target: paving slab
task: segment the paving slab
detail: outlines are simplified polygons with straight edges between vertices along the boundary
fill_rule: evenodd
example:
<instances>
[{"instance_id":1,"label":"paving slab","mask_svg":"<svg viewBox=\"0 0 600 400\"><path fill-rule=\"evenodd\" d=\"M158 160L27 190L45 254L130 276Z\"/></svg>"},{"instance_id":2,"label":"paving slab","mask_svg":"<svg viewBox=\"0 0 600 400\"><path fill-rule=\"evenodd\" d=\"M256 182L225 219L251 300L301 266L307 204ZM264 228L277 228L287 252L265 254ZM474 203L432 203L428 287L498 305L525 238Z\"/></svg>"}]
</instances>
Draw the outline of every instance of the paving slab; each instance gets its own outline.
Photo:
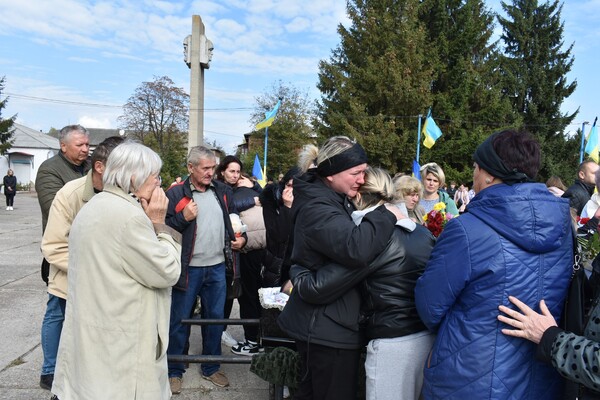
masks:
<instances>
[{"instance_id":1,"label":"paving slab","mask_svg":"<svg viewBox=\"0 0 600 400\"><path fill-rule=\"evenodd\" d=\"M50 392L39 388L39 376L43 358L40 342L40 333L47 297L46 287L40 276L40 266L42 258L40 250L41 234L41 214L35 193L18 193L15 198L14 211L6 211L4 207L0 207L0 400L49 400ZM223 364L222 369L230 380L230 388L218 388L201 378L198 365L192 364L184 376L182 393L171 398L175 400L269 400L269 385L249 371L249 364ZM199 354L201 347L200 327L192 327L190 354ZM229 330L234 337L239 340L243 339L243 329L239 326L229 326ZM236 301L231 318L239 318L239 309ZM223 354L230 354L230 347L222 346Z\"/></svg>"}]
</instances>

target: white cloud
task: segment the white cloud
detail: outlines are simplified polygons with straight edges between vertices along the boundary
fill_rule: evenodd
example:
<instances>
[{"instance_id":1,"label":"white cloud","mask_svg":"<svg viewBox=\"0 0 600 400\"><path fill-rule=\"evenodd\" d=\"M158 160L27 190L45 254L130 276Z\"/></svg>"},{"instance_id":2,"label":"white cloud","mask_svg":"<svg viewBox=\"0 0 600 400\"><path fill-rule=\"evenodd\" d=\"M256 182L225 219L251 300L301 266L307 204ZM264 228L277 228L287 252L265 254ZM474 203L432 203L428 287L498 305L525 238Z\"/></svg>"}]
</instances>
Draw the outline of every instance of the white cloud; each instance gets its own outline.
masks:
<instances>
[{"instance_id":1,"label":"white cloud","mask_svg":"<svg viewBox=\"0 0 600 400\"><path fill-rule=\"evenodd\" d=\"M92 116L88 115L84 115L79 118L77 123L85 127L91 127L96 128L107 129L114 128L116 122L107 117L99 117L96 115Z\"/></svg>"},{"instance_id":2,"label":"white cloud","mask_svg":"<svg viewBox=\"0 0 600 400\"><path fill-rule=\"evenodd\" d=\"M307 18L299 17L298 17L293 19L290 23L286 24L286 30L290 32L296 33L304 31L311 26L311 22Z\"/></svg>"}]
</instances>

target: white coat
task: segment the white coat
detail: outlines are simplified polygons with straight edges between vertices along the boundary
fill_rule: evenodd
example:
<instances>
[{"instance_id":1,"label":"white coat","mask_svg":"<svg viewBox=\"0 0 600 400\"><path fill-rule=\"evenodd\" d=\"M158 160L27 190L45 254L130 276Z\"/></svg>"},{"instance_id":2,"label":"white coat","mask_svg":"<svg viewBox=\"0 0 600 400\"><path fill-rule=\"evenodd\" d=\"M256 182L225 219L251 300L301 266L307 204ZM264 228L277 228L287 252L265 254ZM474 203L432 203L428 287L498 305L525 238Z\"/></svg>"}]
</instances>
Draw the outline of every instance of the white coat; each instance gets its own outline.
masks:
<instances>
[{"instance_id":1,"label":"white coat","mask_svg":"<svg viewBox=\"0 0 600 400\"><path fill-rule=\"evenodd\" d=\"M168 347L171 288L178 280L180 273L180 245L176 241L178 233L165 226L154 226L137 201L117 187L109 186L95 196L83 207L74 220L69 237L68 296L65 322L62 333L52 392L62 400L93 400L97 399L126 400L142 399L157 400L170 398L166 352Z\"/></svg>"}]
</instances>

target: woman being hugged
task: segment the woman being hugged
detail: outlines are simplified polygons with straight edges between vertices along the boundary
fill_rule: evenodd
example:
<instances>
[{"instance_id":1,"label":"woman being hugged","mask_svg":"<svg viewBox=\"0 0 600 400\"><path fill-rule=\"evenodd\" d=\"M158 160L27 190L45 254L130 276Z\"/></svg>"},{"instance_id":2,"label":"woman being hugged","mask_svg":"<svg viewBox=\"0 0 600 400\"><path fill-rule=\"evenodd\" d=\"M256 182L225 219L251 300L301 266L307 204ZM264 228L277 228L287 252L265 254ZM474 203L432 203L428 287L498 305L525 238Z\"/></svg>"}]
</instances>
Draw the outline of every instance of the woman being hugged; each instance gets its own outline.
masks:
<instances>
[{"instance_id":1,"label":"woman being hugged","mask_svg":"<svg viewBox=\"0 0 600 400\"><path fill-rule=\"evenodd\" d=\"M294 246L292 252L292 262L308 267L314 270L330 262L336 262L349 269L367 268L368 264L385 248L392 233L397 219L402 218L398 208L392 205L378 207L363 218L361 224L355 226L350 215L355 209L351 201L364 183L364 175L367 168L367 156L362 146L343 136L329 138L318 152L310 157L302 158L315 162L316 166L301 177L294 179ZM309 399L348 400L355 399L361 342L358 326L360 298L358 289L354 288L328 304L316 305L306 302L292 290L291 296L278 321L281 328L294 338L301 358L300 384L294 398L298 400Z\"/></svg>"},{"instance_id":2,"label":"woman being hugged","mask_svg":"<svg viewBox=\"0 0 600 400\"><path fill-rule=\"evenodd\" d=\"M560 315L572 268L572 228L568 202L551 194L542 183L533 183L539 169L541 156L539 143L528 133L509 130L490 135L474 152L473 188L477 194L469 204L469 212L448 222L439 238L423 275L418 281L415 293L418 312L427 327L438 334L425 368L423 394L425 399L492 399L551 400L560 397L563 383L557 373L549 366L535 360L535 345L502 334L502 324L497 320L498 304L509 305L509 295L519 297L524 303L534 306L543 298L554 315Z\"/></svg>"}]
</instances>

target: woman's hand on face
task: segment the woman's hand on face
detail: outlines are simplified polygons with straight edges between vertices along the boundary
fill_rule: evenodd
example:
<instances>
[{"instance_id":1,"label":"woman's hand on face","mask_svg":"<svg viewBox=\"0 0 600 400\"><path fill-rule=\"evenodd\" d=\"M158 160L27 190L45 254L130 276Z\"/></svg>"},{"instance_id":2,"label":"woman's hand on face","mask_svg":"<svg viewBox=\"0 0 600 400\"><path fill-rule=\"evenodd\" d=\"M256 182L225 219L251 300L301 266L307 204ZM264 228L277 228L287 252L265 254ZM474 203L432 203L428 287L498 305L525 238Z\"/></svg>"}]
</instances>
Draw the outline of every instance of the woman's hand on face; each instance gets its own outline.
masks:
<instances>
[{"instance_id":1,"label":"woman's hand on face","mask_svg":"<svg viewBox=\"0 0 600 400\"><path fill-rule=\"evenodd\" d=\"M283 191L282 194L282 200L285 207L290 208L292 207L293 202L294 198L293 193L293 187L288 187L286 186Z\"/></svg>"},{"instance_id":2,"label":"woman's hand on face","mask_svg":"<svg viewBox=\"0 0 600 400\"><path fill-rule=\"evenodd\" d=\"M557 326L556 322L546 305L544 300L540 300L540 305L541 315L513 296L509 296L509 300L518 307L521 312L514 310L502 305L499 306L499 310L506 315L498 315L498 320L516 329L502 329L502 333L506 335L523 338L531 341L537 344L541 341L542 336L547 329L553 326Z\"/></svg>"},{"instance_id":3,"label":"woman's hand on face","mask_svg":"<svg viewBox=\"0 0 600 400\"><path fill-rule=\"evenodd\" d=\"M169 200L161 187L157 186L152 193L152 195L149 202L141 197L140 203L144 211L153 223L160 224L164 224Z\"/></svg>"}]
</instances>

